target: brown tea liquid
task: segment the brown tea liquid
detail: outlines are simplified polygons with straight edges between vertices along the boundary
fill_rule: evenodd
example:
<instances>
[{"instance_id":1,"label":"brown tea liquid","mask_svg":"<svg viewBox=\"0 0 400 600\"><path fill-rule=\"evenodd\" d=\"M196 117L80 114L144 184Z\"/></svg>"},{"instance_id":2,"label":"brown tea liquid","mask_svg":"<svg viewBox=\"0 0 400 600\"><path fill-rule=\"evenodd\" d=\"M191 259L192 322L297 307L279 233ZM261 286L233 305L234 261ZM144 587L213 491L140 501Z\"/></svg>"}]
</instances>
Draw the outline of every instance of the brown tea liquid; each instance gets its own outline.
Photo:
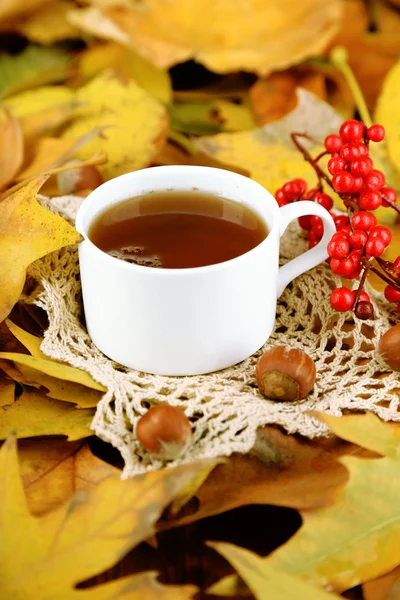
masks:
<instances>
[{"instance_id":1,"label":"brown tea liquid","mask_svg":"<svg viewBox=\"0 0 400 600\"><path fill-rule=\"evenodd\" d=\"M264 240L268 233L265 225L258 215L244 205L210 194L197 191L169 191L155 192L125 200L100 214L90 228L89 237L94 244L102 250L119 259L140 265L163 268L184 268L205 266L226 261L246 253Z\"/></svg>"}]
</instances>

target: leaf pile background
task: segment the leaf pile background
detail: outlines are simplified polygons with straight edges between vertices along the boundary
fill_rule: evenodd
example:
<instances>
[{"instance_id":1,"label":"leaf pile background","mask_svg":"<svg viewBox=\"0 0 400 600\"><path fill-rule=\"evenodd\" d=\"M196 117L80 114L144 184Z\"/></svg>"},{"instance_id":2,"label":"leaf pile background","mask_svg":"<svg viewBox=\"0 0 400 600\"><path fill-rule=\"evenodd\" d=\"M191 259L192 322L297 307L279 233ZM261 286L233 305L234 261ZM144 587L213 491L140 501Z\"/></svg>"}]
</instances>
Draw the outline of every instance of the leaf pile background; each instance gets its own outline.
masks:
<instances>
[{"instance_id":1,"label":"leaf pile background","mask_svg":"<svg viewBox=\"0 0 400 600\"><path fill-rule=\"evenodd\" d=\"M339 418L320 416L332 430L331 438L312 441L289 435L272 426L263 428L251 454L218 461L204 461L126 481L120 479L121 456L92 435L90 426L97 404L106 390L86 373L45 356L39 346L48 321L43 311L24 300L34 284L25 274L30 264L49 253L81 240L73 225L47 209L47 198L71 193L83 197L103 181L127 172L154 165L187 164L220 167L255 179L272 192L292 177L303 177L312 185L315 174L290 142L290 131L307 131L316 139L310 149L317 154L324 136L337 130L343 119L355 117L385 125L387 138L373 156L388 182L400 192L400 5L398 0L306 0L302 2L262 0L169 0L2 0L0 6L0 599L32 600L83 598L178 599L227 597L284 600L303 598L321 600L340 596L356 600L393 600L400 598L400 469L400 429L367 414ZM400 255L400 235L394 212L380 208L378 218L390 226L394 238L387 258ZM336 208L343 209L340 199L335 197Z\"/></svg>"}]
</instances>

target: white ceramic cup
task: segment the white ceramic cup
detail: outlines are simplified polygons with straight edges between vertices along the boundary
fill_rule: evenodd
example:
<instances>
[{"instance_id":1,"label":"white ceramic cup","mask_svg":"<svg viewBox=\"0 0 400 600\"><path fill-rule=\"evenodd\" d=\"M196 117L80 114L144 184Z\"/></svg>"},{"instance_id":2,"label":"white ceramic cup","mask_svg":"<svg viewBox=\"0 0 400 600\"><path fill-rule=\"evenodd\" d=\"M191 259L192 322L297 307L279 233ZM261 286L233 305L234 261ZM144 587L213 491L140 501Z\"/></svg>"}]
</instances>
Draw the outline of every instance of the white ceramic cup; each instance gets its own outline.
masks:
<instances>
[{"instance_id":1,"label":"white ceramic cup","mask_svg":"<svg viewBox=\"0 0 400 600\"><path fill-rule=\"evenodd\" d=\"M108 181L96 189L83 201L76 218L76 229L85 237L79 248L79 255L84 308L88 332L94 343L104 354L121 364L145 372L167 375L191 375L212 372L231 366L247 358L264 344L273 330L277 299L291 280L325 260L327 243L335 232L334 222L329 213L315 202L303 201L279 208L275 199L264 187L249 178L221 169L192 166L161 166L129 173ZM100 212L124 200L150 191L172 189L180 190L196 189L218 195L249 206L267 225L270 234L259 245L242 255L223 263L194 268L172 269L153 268L127 263L110 256L95 246L88 238L89 227ZM280 237L293 219L305 215L317 215L324 221L324 235L319 245L278 268Z\"/></svg>"}]
</instances>

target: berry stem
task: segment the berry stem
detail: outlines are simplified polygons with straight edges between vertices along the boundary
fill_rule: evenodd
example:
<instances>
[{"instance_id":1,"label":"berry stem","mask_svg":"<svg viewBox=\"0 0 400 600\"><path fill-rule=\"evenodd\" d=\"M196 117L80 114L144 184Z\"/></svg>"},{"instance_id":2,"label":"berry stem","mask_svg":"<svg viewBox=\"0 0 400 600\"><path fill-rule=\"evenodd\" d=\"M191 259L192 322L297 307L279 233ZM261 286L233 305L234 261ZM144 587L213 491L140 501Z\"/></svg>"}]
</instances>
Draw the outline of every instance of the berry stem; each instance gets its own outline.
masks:
<instances>
[{"instance_id":1,"label":"berry stem","mask_svg":"<svg viewBox=\"0 0 400 600\"><path fill-rule=\"evenodd\" d=\"M372 125L372 120L366 103L363 94L355 76L348 62L348 50L342 46L337 46L330 52L330 60L331 62L343 76L352 94L359 113L362 119L368 127Z\"/></svg>"},{"instance_id":2,"label":"berry stem","mask_svg":"<svg viewBox=\"0 0 400 600\"><path fill-rule=\"evenodd\" d=\"M321 180L323 180L333 189L334 189L331 181L329 177L317 163L316 165L316 159L314 159L304 146L299 142L298 138L310 139L307 133L291 132L291 138L293 142L297 148L302 154L305 160L311 164L315 171L318 177L321 188L322 188Z\"/></svg>"},{"instance_id":3,"label":"berry stem","mask_svg":"<svg viewBox=\"0 0 400 600\"><path fill-rule=\"evenodd\" d=\"M385 273L385 274L381 271L365 260L367 259L363 259L362 262L365 267L368 263L369 265L369 270L374 273L379 277L386 283L391 286L400 291L400 286L397 282L392 279Z\"/></svg>"},{"instance_id":4,"label":"berry stem","mask_svg":"<svg viewBox=\"0 0 400 600\"><path fill-rule=\"evenodd\" d=\"M382 195L382 199L392 208L399 214L400 214L400 207L395 203L387 199L383 193Z\"/></svg>"},{"instance_id":5,"label":"berry stem","mask_svg":"<svg viewBox=\"0 0 400 600\"><path fill-rule=\"evenodd\" d=\"M356 294L353 305L353 311L356 308L367 277L369 270L370 272L371 266L370 264L367 260L361 278Z\"/></svg>"}]
</instances>

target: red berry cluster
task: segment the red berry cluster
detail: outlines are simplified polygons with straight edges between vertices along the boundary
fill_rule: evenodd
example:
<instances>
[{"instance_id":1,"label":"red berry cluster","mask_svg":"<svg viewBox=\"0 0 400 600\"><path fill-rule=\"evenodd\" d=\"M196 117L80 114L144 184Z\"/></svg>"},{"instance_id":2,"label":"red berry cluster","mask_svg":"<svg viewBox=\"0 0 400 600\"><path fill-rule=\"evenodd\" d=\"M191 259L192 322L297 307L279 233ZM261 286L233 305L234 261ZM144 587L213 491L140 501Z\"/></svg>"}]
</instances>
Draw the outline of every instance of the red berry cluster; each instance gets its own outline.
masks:
<instances>
[{"instance_id":1,"label":"red berry cluster","mask_svg":"<svg viewBox=\"0 0 400 600\"><path fill-rule=\"evenodd\" d=\"M279 207L296 201L309 200L317 202L333 216L337 231L328 244L328 263L335 274L351 280L361 278L360 284L356 290L340 287L332 292L330 300L332 308L341 312L352 310L359 319L373 318L373 308L368 295L363 289L367 274L371 269L387 283L385 294L388 301L397 303L400 313L400 256L393 264L380 258L391 242L392 236L388 228L377 224L377 219L371 212L382 206L391 207L400 212L396 205L397 195L393 188L385 187L385 175L379 170L374 168L374 163L369 154L369 141L379 142L384 139L385 131L382 125L376 124L368 128L361 122L353 119L343 122L338 134L328 135L324 140L325 151L314 160L297 139L307 134L292 134L293 141L304 157L314 168L318 177L318 186L308 191L306 181L298 178L285 183L275 194ZM309 216L299 217L299 224L307 233L310 248L318 244L323 235L323 222L318 216ZM332 213L333 199L323 191L325 182L339 194L347 209L347 215L336 215ZM318 161L325 155L330 155L328 170L332 178L320 168Z\"/></svg>"}]
</instances>

